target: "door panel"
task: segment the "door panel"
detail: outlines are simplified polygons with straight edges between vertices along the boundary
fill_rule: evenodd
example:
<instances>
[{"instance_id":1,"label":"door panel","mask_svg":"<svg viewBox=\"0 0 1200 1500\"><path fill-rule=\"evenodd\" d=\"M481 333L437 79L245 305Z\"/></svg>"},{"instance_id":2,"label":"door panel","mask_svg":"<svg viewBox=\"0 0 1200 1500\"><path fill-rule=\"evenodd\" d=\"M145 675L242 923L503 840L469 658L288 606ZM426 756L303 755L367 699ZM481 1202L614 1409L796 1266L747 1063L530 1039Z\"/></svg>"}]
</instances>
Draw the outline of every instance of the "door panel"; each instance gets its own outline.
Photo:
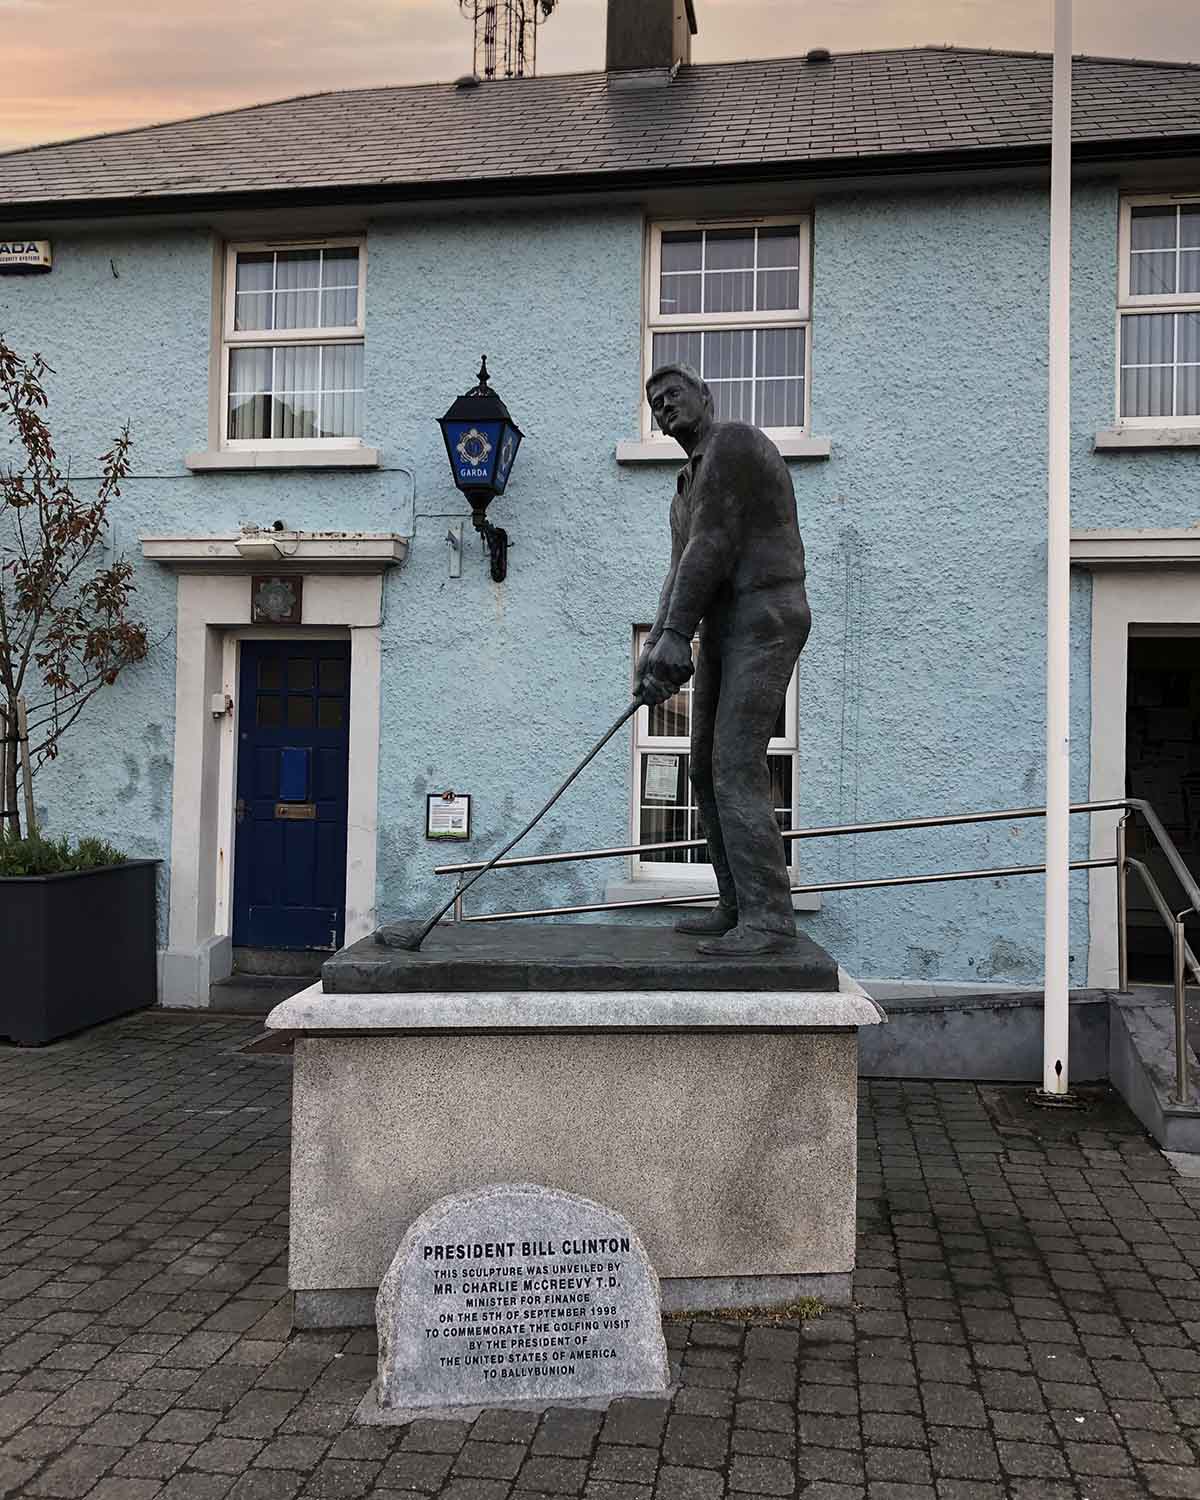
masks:
<instances>
[{"instance_id":1,"label":"door panel","mask_svg":"<svg viewBox=\"0 0 1200 1500\"><path fill-rule=\"evenodd\" d=\"M344 930L350 672L348 641L244 641L241 652L237 792L240 810L235 848L233 941L236 946L332 949L342 945Z\"/></svg>"}]
</instances>

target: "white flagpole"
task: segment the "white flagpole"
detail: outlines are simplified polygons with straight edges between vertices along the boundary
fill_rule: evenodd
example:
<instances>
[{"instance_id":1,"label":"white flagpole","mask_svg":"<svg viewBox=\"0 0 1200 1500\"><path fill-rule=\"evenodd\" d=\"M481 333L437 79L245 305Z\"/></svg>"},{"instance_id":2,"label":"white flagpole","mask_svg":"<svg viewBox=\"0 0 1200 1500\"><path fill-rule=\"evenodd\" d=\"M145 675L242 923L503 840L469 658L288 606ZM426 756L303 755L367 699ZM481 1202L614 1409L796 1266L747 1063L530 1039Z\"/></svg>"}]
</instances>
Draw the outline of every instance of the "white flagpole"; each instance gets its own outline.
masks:
<instances>
[{"instance_id":1,"label":"white flagpole","mask_svg":"<svg viewBox=\"0 0 1200 1500\"><path fill-rule=\"evenodd\" d=\"M1053 92L1051 166L1048 471L1047 661L1045 959L1043 1093L1064 1096L1068 1091L1069 827L1070 763L1069 726L1070 575L1069 568L1070 506L1070 283L1072 0L1054 0Z\"/></svg>"}]
</instances>

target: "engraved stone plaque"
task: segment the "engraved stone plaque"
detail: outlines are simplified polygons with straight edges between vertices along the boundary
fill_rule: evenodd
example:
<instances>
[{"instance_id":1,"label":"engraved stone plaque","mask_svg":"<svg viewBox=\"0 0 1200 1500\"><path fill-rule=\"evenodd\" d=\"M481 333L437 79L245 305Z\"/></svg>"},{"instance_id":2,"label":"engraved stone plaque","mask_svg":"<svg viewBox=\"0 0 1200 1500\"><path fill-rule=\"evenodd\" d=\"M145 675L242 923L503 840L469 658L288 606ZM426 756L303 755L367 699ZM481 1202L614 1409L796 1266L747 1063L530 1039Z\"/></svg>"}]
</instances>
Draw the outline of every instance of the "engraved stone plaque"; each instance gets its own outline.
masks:
<instances>
[{"instance_id":1,"label":"engraved stone plaque","mask_svg":"<svg viewBox=\"0 0 1200 1500\"><path fill-rule=\"evenodd\" d=\"M567 1400L664 1391L668 1385L668 1364L661 1323L658 1277L630 1224L613 1210L568 1193L530 1184L490 1186L440 1199L409 1228L379 1289L377 1307L379 1346L378 1406L382 1409L506 1405L514 1401Z\"/></svg>"}]
</instances>

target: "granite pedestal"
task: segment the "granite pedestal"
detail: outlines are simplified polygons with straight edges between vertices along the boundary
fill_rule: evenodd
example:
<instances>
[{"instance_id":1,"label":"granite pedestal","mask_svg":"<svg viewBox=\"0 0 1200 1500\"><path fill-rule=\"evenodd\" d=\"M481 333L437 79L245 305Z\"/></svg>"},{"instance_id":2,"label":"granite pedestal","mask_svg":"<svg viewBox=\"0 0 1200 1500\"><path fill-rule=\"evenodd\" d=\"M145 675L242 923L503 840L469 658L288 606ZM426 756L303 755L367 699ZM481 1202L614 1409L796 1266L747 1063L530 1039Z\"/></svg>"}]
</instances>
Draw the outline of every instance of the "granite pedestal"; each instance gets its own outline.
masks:
<instances>
[{"instance_id":1,"label":"granite pedestal","mask_svg":"<svg viewBox=\"0 0 1200 1500\"><path fill-rule=\"evenodd\" d=\"M883 1013L816 944L800 938L793 954L750 960L705 959L671 929L591 925L447 926L436 929L419 954L390 950L366 939L326 963L322 981L277 1006L266 1025L294 1037L290 1279L299 1327L372 1325L376 1290L406 1230L437 1198L492 1183L536 1181L611 1206L634 1225L660 1278L664 1310L779 1306L807 1293L832 1303L849 1301L855 1242L857 1027L883 1021Z\"/></svg>"}]
</instances>

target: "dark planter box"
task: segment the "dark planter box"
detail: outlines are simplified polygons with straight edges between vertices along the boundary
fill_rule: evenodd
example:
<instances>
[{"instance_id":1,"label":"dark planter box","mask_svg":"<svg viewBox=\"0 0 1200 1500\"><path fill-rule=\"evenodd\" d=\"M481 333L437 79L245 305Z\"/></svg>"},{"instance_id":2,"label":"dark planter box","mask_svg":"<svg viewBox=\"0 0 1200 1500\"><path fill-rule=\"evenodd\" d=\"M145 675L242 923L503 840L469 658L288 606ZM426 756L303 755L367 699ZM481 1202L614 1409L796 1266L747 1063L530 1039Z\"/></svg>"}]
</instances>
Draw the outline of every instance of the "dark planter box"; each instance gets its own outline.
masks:
<instances>
[{"instance_id":1,"label":"dark planter box","mask_svg":"<svg viewBox=\"0 0 1200 1500\"><path fill-rule=\"evenodd\" d=\"M0 1035L24 1045L41 1045L75 1031L154 1004L157 1000L156 909L157 860L139 860L85 872L45 876L0 878Z\"/></svg>"}]
</instances>

